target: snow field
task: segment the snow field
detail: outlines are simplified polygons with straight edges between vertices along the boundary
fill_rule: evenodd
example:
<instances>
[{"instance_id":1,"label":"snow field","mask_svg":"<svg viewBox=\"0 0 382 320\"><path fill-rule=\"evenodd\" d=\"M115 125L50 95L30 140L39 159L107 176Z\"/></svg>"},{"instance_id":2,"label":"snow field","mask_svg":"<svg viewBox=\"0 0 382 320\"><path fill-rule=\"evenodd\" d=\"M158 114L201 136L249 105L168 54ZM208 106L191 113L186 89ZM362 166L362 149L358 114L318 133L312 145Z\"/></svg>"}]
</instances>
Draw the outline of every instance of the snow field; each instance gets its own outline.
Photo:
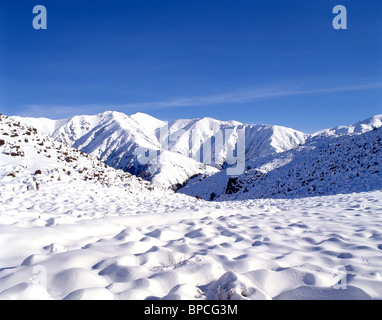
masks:
<instances>
[{"instance_id":1,"label":"snow field","mask_svg":"<svg viewBox=\"0 0 382 320\"><path fill-rule=\"evenodd\" d=\"M88 203L81 216L56 211L57 199L41 189L34 196L34 201L45 205L43 212L54 211L55 223L49 223L49 215L43 216L40 210L31 209L27 216L23 216L23 202L6 211L1 226L0 299L231 299L382 299L382 293L382 219L381 192L377 192L296 200L252 200L234 203L224 201L218 205L202 201L176 202L178 206L171 214L166 206L158 207L156 199L143 201L138 195L134 201L124 200L107 216L90 216L86 213L98 212L97 203ZM104 205L115 200L105 191ZM36 270L44 270L36 280Z\"/></svg>"}]
</instances>

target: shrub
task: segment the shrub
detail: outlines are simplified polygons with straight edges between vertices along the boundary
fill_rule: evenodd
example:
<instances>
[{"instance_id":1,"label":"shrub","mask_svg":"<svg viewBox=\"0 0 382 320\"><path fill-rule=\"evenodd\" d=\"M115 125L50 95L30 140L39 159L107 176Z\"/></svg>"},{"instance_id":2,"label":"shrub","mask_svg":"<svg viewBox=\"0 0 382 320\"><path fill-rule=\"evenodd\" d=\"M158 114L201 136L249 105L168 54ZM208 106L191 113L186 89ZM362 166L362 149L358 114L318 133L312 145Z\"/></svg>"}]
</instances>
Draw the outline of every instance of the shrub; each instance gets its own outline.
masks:
<instances>
[{"instance_id":1,"label":"shrub","mask_svg":"<svg viewBox=\"0 0 382 320\"><path fill-rule=\"evenodd\" d=\"M13 152L9 155L13 156L11 157L15 157L19 156L24 157L25 155L23 151L16 151L18 152Z\"/></svg>"},{"instance_id":2,"label":"shrub","mask_svg":"<svg viewBox=\"0 0 382 320\"><path fill-rule=\"evenodd\" d=\"M239 192L242 187L243 187L239 181L239 178L237 177L230 177L227 184L226 190L226 194L233 194Z\"/></svg>"},{"instance_id":3,"label":"shrub","mask_svg":"<svg viewBox=\"0 0 382 320\"><path fill-rule=\"evenodd\" d=\"M73 157L67 156L66 158L65 156L65 161L71 163L69 162L73 162L77 160L77 159Z\"/></svg>"}]
</instances>

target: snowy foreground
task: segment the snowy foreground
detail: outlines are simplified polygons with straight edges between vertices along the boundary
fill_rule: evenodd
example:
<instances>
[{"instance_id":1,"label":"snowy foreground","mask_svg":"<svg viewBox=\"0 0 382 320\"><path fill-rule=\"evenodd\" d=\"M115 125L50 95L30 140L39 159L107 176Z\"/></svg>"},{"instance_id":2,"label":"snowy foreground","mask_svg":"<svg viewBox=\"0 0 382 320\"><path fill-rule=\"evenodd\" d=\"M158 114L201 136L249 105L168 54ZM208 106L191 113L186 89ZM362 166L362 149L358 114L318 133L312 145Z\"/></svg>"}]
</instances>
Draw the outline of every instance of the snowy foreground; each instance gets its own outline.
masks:
<instances>
[{"instance_id":1,"label":"snowy foreground","mask_svg":"<svg viewBox=\"0 0 382 320\"><path fill-rule=\"evenodd\" d=\"M16 193L11 190L2 193L0 223L0 299L235 299L382 299L382 191L291 200L249 200L241 202L210 203L181 195L165 194L161 192L126 194L119 189L96 186L90 188L88 183L78 182L75 187L63 182L50 185L49 188Z\"/></svg>"},{"instance_id":2,"label":"snowy foreground","mask_svg":"<svg viewBox=\"0 0 382 320\"><path fill-rule=\"evenodd\" d=\"M373 191L307 198L277 200L273 199L209 202L160 188L130 174L107 166L97 158L51 138L43 132L0 115L0 299L225 299L382 299L382 191Z\"/></svg>"}]
</instances>

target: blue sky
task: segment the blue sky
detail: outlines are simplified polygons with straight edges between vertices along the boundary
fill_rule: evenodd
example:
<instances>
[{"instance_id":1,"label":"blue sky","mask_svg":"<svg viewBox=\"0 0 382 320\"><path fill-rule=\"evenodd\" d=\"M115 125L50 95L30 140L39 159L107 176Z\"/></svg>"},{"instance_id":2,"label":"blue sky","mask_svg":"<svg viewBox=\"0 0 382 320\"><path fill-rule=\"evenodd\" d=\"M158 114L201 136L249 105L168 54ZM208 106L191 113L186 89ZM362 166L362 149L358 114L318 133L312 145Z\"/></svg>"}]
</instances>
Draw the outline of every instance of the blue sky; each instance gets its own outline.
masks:
<instances>
[{"instance_id":1,"label":"blue sky","mask_svg":"<svg viewBox=\"0 0 382 320\"><path fill-rule=\"evenodd\" d=\"M126 113L145 112L164 120L208 117L252 123L278 124L309 132L342 124L348 125L382 112L382 1L378 0L245 0L134 0L75 0L24 0L20 1L0 0L0 112L9 115L41 116L53 118L63 118L78 114L95 114L109 109ZM48 16L48 30L34 30L32 9L37 4L46 5ZM335 30L332 26L334 5L345 5L348 12L348 30Z\"/></svg>"}]
</instances>

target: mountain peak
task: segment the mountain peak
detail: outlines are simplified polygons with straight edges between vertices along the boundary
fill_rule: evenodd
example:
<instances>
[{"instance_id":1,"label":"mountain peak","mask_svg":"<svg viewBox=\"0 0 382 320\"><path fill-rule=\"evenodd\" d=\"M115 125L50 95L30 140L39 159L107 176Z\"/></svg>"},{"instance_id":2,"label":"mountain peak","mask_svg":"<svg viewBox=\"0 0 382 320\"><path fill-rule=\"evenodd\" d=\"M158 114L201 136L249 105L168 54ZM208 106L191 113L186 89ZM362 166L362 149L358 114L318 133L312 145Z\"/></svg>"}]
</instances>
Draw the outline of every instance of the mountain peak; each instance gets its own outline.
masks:
<instances>
[{"instance_id":1,"label":"mountain peak","mask_svg":"<svg viewBox=\"0 0 382 320\"><path fill-rule=\"evenodd\" d=\"M121 112L117 111L106 111L98 115L99 117L104 118L113 119L120 120L118 119L126 120L128 116L125 114Z\"/></svg>"},{"instance_id":2,"label":"mountain peak","mask_svg":"<svg viewBox=\"0 0 382 320\"><path fill-rule=\"evenodd\" d=\"M158 119L152 116L145 113L139 112L138 112L128 117L133 120L142 128L146 131L153 133L155 130L166 125L166 122Z\"/></svg>"},{"instance_id":3,"label":"mountain peak","mask_svg":"<svg viewBox=\"0 0 382 320\"><path fill-rule=\"evenodd\" d=\"M378 114L380 115L375 115L365 120L358 122L354 125L354 127L358 127L363 125L364 126L371 126L374 128L378 128L382 126L382 114Z\"/></svg>"},{"instance_id":4,"label":"mountain peak","mask_svg":"<svg viewBox=\"0 0 382 320\"><path fill-rule=\"evenodd\" d=\"M382 114L376 115L361 121L360 121L355 124L348 126L343 126L345 125L334 127L335 128L326 129L319 131L313 134L312 137L323 136L332 136L330 135L338 136L350 134L361 134L378 128L382 126Z\"/></svg>"}]
</instances>

